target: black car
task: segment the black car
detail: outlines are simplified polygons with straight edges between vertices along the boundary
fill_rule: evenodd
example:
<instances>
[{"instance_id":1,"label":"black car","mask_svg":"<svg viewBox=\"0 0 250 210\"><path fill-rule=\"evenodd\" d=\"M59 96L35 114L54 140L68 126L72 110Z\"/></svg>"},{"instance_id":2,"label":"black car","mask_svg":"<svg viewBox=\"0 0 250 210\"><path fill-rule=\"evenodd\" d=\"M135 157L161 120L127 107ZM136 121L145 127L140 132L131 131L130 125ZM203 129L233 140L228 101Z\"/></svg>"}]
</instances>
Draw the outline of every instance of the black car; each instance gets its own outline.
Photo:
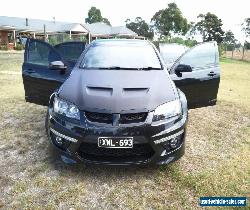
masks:
<instances>
[{"instance_id":1,"label":"black car","mask_svg":"<svg viewBox=\"0 0 250 210\"><path fill-rule=\"evenodd\" d=\"M86 163L117 165L142 164L166 164L176 160L183 156L185 148L185 137L188 112L188 108L193 108L214 105L216 101L220 78L220 74L218 48L215 42L202 43L190 49L177 59L169 70L154 45L148 41L144 40L112 39L94 41L88 46L81 42L71 42L63 43L54 47L45 42L33 39L27 39L23 68L23 79L26 101L48 106L48 112L46 120L46 127L49 138L52 144L59 152L63 160L72 163L82 161Z\"/></svg>"}]
</instances>

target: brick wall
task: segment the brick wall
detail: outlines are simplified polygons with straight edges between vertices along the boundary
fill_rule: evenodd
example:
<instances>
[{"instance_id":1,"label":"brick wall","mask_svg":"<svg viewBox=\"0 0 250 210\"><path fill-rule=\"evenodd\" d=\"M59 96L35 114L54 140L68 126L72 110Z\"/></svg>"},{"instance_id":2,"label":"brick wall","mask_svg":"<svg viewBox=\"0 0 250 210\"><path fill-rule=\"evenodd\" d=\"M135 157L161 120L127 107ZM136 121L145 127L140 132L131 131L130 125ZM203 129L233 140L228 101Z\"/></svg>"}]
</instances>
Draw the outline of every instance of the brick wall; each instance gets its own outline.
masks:
<instances>
[{"instance_id":1,"label":"brick wall","mask_svg":"<svg viewBox=\"0 0 250 210\"><path fill-rule=\"evenodd\" d=\"M0 31L0 44L7 44L8 42L8 31Z\"/></svg>"},{"instance_id":2,"label":"brick wall","mask_svg":"<svg viewBox=\"0 0 250 210\"><path fill-rule=\"evenodd\" d=\"M8 49L14 49L14 43L10 42L12 43L9 42L8 35L8 31L0 31L0 45L6 45L7 44Z\"/></svg>"}]
</instances>

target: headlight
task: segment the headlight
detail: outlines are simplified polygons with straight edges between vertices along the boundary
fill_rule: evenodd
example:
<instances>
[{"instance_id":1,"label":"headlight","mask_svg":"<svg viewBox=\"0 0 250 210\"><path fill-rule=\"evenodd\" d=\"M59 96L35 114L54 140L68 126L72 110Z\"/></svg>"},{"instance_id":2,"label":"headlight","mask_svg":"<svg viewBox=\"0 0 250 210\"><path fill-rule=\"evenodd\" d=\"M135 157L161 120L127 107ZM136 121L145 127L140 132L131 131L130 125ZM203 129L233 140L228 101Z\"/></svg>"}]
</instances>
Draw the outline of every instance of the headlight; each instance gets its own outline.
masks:
<instances>
[{"instance_id":1,"label":"headlight","mask_svg":"<svg viewBox=\"0 0 250 210\"><path fill-rule=\"evenodd\" d=\"M158 121L165 120L172 117L176 116L180 116L182 112L181 108L181 104L180 100L174 100L176 101L172 101L159 106L155 109L153 120L154 121Z\"/></svg>"},{"instance_id":2,"label":"headlight","mask_svg":"<svg viewBox=\"0 0 250 210\"><path fill-rule=\"evenodd\" d=\"M79 110L76 106L71 103L67 102L56 97L55 96L54 105L54 112L58 113L59 114L63 115L67 117L76 119L80 120L80 114Z\"/></svg>"}]
</instances>

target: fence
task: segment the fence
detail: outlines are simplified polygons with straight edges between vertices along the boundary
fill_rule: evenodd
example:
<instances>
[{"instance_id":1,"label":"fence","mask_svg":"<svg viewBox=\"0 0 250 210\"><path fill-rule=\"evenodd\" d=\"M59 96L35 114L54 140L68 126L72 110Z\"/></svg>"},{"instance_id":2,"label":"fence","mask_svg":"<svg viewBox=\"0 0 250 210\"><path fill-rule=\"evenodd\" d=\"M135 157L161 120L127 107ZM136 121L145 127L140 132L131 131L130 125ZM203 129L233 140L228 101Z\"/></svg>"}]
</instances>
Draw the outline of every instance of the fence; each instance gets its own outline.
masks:
<instances>
[{"instance_id":1,"label":"fence","mask_svg":"<svg viewBox=\"0 0 250 210\"><path fill-rule=\"evenodd\" d=\"M233 51L225 51L222 56L228 58L230 58L238 60L250 61L250 50L244 50L244 51L241 49L237 49Z\"/></svg>"}]
</instances>

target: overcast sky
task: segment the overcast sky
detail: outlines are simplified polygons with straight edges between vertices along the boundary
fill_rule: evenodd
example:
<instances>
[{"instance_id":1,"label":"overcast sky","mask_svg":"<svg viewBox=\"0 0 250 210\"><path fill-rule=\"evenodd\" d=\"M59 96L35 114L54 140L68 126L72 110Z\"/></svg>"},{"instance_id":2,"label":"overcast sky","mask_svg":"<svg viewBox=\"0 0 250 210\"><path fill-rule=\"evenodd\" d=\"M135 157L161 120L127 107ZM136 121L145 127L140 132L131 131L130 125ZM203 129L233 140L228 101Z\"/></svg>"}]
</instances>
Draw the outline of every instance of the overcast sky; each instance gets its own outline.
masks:
<instances>
[{"instance_id":1,"label":"overcast sky","mask_svg":"<svg viewBox=\"0 0 250 210\"><path fill-rule=\"evenodd\" d=\"M228 0L122 0L70 0L65 1L61 0L11 0L12 1L2 0L1 3L1 11L0 15L5 16L24 17L51 20L55 17L57 21L78 22L84 22L84 21L91 6L95 6L101 10L102 16L108 18L113 26L124 25L127 18L133 19L138 16L139 16L149 22L153 15L159 10L167 7L167 4L171 2L175 2L189 21L196 21L197 14L211 12L223 20L224 26L223 25L224 30L232 30L235 34L236 38L242 42L245 38L243 33L241 31L241 24L245 18L250 17L250 0L236 0L232 1Z\"/></svg>"}]
</instances>

